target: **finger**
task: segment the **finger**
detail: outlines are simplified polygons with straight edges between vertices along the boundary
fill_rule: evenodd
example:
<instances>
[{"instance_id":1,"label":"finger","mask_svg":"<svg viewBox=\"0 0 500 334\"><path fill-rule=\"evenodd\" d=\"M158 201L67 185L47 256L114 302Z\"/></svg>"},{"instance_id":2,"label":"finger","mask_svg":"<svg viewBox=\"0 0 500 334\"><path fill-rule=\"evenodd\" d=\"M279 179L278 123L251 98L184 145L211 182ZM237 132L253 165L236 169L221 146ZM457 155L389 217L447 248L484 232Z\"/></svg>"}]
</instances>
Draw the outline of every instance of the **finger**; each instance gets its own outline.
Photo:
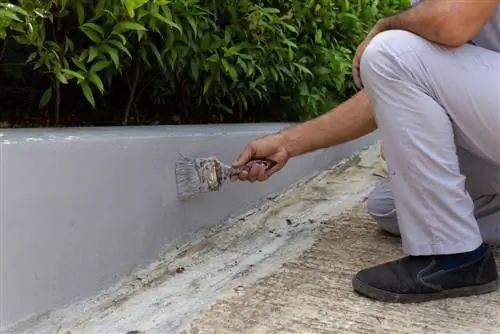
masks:
<instances>
[{"instance_id":1,"label":"finger","mask_svg":"<svg viewBox=\"0 0 500 334\"><path fill-rule=\"evenodd\" d=\"M260 181L264 181L268 179L266 169L264 168L260 168L259 172L257 176L257 180Z\"/></svg>"},{"instance_id":2,"label":"finger","mask_svg":"<svg viewBox=\"0 0 500 334\"><path fill-rule=\"evenodd\" d=\"M353 68L353 75L354 81L357 87L360 89L363 87L362 81L361 79L359 66L357 63L356 67Z\"/></svg>"},{"instance_id":3,"label":"finger","mask_svg":"<svg viewBox=\"0 0 500 334\"><path fill-rule=\"evenodd\" d=\"M238 179L241 181L248 181L249 174L248 171L244 170L242 171L238 174Z\"/></svg>"},{"instance_id":4,"label":"finger","mask_svg":"<svg viewBox=\"0 0 500 334\"><path fill-rule=\"evenodd\" d=\"M275 158L277 159L273 159L278 162L277 164L270 169L265 171L265 179L267 179L269 178L275 173L282 169L286 162L286 158L280 157Z\"/></svg>"},{"instance_id":5,"label":"finger","mask_svg":"<svg viewBox=\"0 0 500 334\"><path fill-rule=\"evenodd\" d=\"M362 84L361 79L359 73L359 71L356 71L355 74L354 78L355 84L356 85L358 89L361 89L362 88Z\"/></svg>"},{"instance_id":6,"label":"finger","mask_svg":"<svg viewBox=\"0 0 500 334\"><path fill-rule=\"evenodd\" d=\"M248 179L250 182L254 182L257 180L258 176L261 172L261 170L265 170L265 168L260 164L254 164L250 167L248 175Z\"/></svg>"},{"instance_id":7,"label":"finger","mask_svg":"<svg viewBox=\"0 0 500 334\"><path fill-rule=\"evenodd\" d=\"M359 68L359 66L358 51L356 53L353 60L352 69L352 73L353 79L357 87L360 88Z\"/></svg>"},{"instance_id":8,"label":"finger","mask_svg":"<svg viewBox=\"0 0 500 334\"><path fill-rule=\"evenodd\" d=\"M246 164L253 156L255 153L253 148L251 144L247 144L236 160L233 162L233 166L242 166Z\"/></svg>"}]
</instances>

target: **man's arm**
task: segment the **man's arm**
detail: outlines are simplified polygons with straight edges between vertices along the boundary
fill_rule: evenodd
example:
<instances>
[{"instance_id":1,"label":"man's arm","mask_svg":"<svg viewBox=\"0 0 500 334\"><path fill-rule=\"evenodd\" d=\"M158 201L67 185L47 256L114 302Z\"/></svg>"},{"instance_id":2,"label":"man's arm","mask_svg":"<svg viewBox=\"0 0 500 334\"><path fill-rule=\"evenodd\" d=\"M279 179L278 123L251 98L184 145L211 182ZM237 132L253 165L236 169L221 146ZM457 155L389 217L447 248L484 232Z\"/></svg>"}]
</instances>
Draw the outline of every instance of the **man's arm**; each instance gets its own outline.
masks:
<instances>
[{"instance_id":1,"label":"man's arm","mask_svg":"<svg viewBox=\"0 0 500 334\"><path fill-rule=\"evenodd\" d=\"M316 118L283 130L279 134L283 136L288 153L293 157L316 150L333 146L359 138L376 130L377 126L374 117L368 98L365 92L361 91L335 108L324 114Z\"/></svg>"},{"instance_id":2,"label":"man's arm","mask_svg":"<svg viewBox=\"0 0 500 334\"><path fill-rule=\"evenodd\" d=\"M381 31L396 29L406 30L416 34L428 40L441 44L449 46L459 46L466 43L480 31L486 23L497 5L500 4L500 0L423 0L422 2L397 14L382 19L378 24Z\"/></svg>"}]
</instances>

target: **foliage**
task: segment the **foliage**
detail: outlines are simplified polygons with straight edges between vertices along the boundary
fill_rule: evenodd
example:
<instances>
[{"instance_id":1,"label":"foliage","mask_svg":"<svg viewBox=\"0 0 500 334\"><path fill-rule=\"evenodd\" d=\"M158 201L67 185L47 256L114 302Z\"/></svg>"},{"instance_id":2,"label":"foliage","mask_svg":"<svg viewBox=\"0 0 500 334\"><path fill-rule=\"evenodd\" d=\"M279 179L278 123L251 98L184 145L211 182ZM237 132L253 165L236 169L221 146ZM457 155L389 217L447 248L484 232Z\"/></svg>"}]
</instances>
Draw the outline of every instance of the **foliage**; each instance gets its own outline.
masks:
<instances>
[{"instance_id":1,"label":"foliage","mask_svg":"<svg viewBox=\"0 0 500 334\"><path fill-rule=\"evenodd\" d=\"M12 40L26 48L26 62L51 78L51 85L40 95L39 108L52 106L58 120L61 97L61 85L77 86L90 106L95 107L110 95L122 94L125 86L127 99L123 113L123 125L128 122L133 105L145 94L148 99L159 105L166 105L173 99L182 101L182 107L188 110L203 107L206 112L243 113L251 106L261 105L278 97L304 117L314 116L326 108L325 104L343 98L352 91L353 87L350 77L352 52L371 26L383 15L388 14L406 4L405 0L274 0L151 0L20 0L16 1L0 1L0 39ZM112 85L117 81L127 85Z\"/></svg>"}]
</instances>

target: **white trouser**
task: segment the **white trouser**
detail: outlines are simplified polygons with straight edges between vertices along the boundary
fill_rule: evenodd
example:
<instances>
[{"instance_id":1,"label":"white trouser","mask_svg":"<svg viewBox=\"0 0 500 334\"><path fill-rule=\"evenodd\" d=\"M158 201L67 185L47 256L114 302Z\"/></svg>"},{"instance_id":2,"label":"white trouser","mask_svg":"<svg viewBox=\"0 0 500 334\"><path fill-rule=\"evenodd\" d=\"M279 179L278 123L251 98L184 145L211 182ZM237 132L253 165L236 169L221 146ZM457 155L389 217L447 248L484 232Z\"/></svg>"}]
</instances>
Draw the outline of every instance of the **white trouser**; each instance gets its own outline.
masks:
<instances>
[{"instance_id":1,"label":"white trouser","mask_svg":"<svg viewBox=\"0 0 500 334\"><path fill-rule=\"evenodd\" d=\"M478 222L480 231L483 239L486 243L500 246L500 177L500 169L460 148L458 153L461 172L466 176L466 188L473 200L474 204L474 214ZM367 202L367 208L369 213L377 222L382 229L394 234L400 234L392 189L390 180L386 179L376 186L369 196Z\"/></svg>"},{"instance_id":2,"label":"white trouser","mask_svg":"<svg viewBox=\"0 0 500 334\"><path fill-rule=\"evenodd\" d=\"M365 90L369 97L382 138L388 165L391 190L404 250L409 255L449 254L474 250L483 241L475 214L474 203L470 193L474 192L477 198L497 195L500 182L500 53L467 44L457 48L449 48L432 43L414 34L405 31L393 30L377 35L367 48L361 60L361 75ZM457 148L469 153L469 158L477 161L478 172L465 171L471 166L459 164ZM466 175L481 180L481 187L472 179L466 180Z\"/></svg>"}]
</instances>

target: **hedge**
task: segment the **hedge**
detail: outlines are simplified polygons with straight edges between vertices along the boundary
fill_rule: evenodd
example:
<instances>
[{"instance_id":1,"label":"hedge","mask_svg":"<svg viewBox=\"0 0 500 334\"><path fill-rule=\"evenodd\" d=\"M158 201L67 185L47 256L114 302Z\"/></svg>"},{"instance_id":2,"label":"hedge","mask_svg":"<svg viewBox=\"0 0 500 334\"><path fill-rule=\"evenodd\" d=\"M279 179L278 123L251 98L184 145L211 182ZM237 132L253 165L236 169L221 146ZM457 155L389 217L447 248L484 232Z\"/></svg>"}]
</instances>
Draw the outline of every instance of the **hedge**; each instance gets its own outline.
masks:
<instances>
[{"instance_id":1,"label":"hedge","mask_svg":"<svg viewBox=\"0 0 500 334\"><path fill-rule=\"evenodd\" d=\"M8 50L13 50L30 69L30 75L36 74L42 78L44 89L36 94L40 110L49 110L56 122L67 108L61 109L61 101L81 99L89 109L102 108L114 103L120 103L122 124L128 124L132 108L143 102L165 108L174 103L188 116L194 110L220 115L244 114L259 110L269 110L272 105L289 110L303 119L314 116L326 110L328 105L347 97L354 88L351 78L351 58L354 50L372 24L382 16L389 14L407 5L408 0L286 0L264 1L238 0L98 0L21 0L0 2L0 37L3 41L2 55ZM70 94L78 88L78 97Z\"/></svg>"}]
</instances>

